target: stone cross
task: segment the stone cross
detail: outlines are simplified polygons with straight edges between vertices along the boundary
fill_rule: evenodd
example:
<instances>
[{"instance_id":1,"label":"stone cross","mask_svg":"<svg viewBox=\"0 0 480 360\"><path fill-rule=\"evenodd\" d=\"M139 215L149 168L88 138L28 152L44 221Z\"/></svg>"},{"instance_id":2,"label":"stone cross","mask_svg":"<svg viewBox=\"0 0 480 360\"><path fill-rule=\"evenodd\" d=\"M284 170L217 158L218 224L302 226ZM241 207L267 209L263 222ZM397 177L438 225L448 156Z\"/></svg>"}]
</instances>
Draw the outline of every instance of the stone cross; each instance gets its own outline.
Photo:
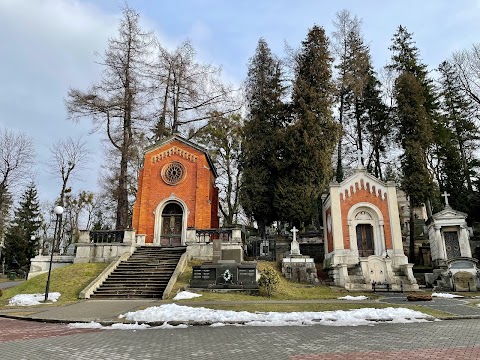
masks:
<instances>
[{"instance_id":1,"label":"stone cross","mask_svg":"<svg viewBox=\"0 0 480 360\"><path fill-rule=\"evenodd\" d=\"M363 167L362 163L363 153L359 147L357 150L358 166L359 169L363 168Z\"/></svg>"},{"instance_id":2,"label":"stone cross","mask_svg":"<svg viewBox=\"0 0 480 360\"><path fill-rule=\"evenodd\" d=\"M300 255L300 252L299 245L296 239L296 234L299 230L294 227L291 230L291 231L293 235L293 239L291 245L291 249L290 254L293 255Z\"/></svg>"},{"instance_id":3,"label":"stone cross","mask_svg":"<svg viewBox=\"0 0 480 360\"><path fill-rule=\"evenodd\" d=\"M449 194L445 191L443 191L445 192L441 195L445 197L445 206L449 206L448 197L451 195Z\"/></svg>"},{"instance_id":4,"label":"stone cross","mask_svg":"<svg viewBox=\"0 0 480 360\"><path fill-rule=\"evenodd\" d=\"M294 226L291 230L291 231L293 235L293 241L296 241L296 234L299 230Z\"/></svg>"}]
</instances>

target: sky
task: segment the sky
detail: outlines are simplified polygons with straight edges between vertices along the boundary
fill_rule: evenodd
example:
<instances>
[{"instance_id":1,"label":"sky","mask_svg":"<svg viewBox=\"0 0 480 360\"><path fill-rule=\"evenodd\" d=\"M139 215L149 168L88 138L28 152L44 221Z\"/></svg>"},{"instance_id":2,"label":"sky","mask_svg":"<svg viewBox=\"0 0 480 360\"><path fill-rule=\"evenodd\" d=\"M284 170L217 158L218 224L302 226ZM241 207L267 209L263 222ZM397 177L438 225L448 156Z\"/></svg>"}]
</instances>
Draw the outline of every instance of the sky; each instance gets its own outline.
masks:
<instances>
[{"instance_id":1,"label":"sky","mask_svg":"<svg viewBox=\"0 0 480 360\"><path fill-rule=\"evenodd\" d=\"M173 1L131 0L127 4L140 13L142 28L155 32L161 43L169 49L189 38L198 53L198 59L221 67L224 80L238 87L245 79L249 57L253 55L259 38L263 37L277 56L285 56L285 43L296 49L314 24L324 27L328 35L332 34L335 14L344 9L363 20L362 29L365 40L370 46L374 66L380 70L389 60L391 39L397 27L402 25L412 32L422 59L432 69L451 56L452 52L470 48L473 43L479 42L480 26L480 0L405 0L399 1L369 0L304 0L295 2L283 0L244 0L240 1L214 0L177 0ZM60 192L60 179L53 177L46 170L50 147L55 141L71 136L83 136L95 155L89 167L80 177L84 180L71 183L74 191L81 189L95 191L97 187L97 176L102 162L103 134L90 134L91 124L88 119L78 123L68 122L64 102L69 88L84 90L100 79L101 67L95 54L104 52L108 38L115 37L125 0L0 0L0 128L24 132L33 139L36 151L36 164L35 179L41 200L53 202Z\"/></svg>"}]
</instances>

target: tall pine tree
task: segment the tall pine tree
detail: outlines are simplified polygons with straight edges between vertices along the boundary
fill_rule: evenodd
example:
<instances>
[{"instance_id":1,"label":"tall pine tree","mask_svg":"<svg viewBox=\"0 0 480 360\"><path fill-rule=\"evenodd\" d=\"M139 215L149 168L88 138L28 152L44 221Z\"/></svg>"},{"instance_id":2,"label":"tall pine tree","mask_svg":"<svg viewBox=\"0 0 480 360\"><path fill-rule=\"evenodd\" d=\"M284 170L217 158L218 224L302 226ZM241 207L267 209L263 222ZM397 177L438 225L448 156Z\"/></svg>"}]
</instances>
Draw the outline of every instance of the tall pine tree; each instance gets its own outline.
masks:
<instances>
[{"instance_id":1,"label":"tall pine tree","mask_svg":"<svg viewBox=\"0 0 480 360\"><path fill-rule=\"evenodd\" d=\"M241 160L241 165L243 173L240 201L246 214L257 222L260 232L264 234L265 226L278 219L273 206L275 187L282 155L282 133L288 119L284 98L286 89L283 83L283 74L280 62L272 53L265 40L260 38L255 54L250 60L246 85L247 112L243 137L243 152Z\"/></svg>"},{"instance_id":2,"label":"tall pine tree","mask_svg":"<svg viewBox=\"0 0 480 360\"><path fill-rule=\"evenodd\" d=\"M476 124L476 106L464 91L462 86L453 67L449 62L445 61L439 66L440 80L439 78L441 115L436 126L437 141L436 152L439 168L437 177L440 191L448 191L451 195L451 204L454 208L469 214L469 219L478 219L479 215L472 211L471 204L475 197L472 178L476 176L475 167L479 166L479 159L474 155L479 146L480 134Z\"/></svg>"},{"instance_id":3,"label":"tall pine tree","mask_svg":"<svg viewBox=\"0 0 480 360\"><path fill-rule=\"evenodd\" d=\"M408 196L410 201L410 227L409 260L413 263L415 262L414 245L414 207L418 206L426 202L432 192L433 188L431 177L426 164L426 151L432 139L432 133L427 111L426 112L422 85L412 73L404 71L396 80L395 87L395 98L397 105L397 112L398 130L397 139L403 149L403 153L401 157L401 165L403 174L401 182L401 186Z\"/></svg>"},{"instance_id":4,"label":"tall pine tree","mask_svg":"<svg viewBox=\"0 0 480 360\"><path fill-rule=\"evenodd\" d=\"M332 114L333 101L332 58L328 49L328 40L322 27L314 26L309 32L297 56L292 98L292 109L294 124L287 130L285 140L286 145L284 158L282 164L282 173L276 188L274 206L280 215L281 220L292 222L299 225L309 222L318 216L318 198L332 178L332 167L331 160L339 135L339 127L334 121Z\"/></svg>"},{"instance_id":5,"label":"tall pine tree","mask_svg":"<svg viewBox=\"0 0 480 360\"><path fill-rule=\"evenodd\" d=\"M433 190L433 185L431 175L427 167L427 152L433 140L432 133L433 121L437 115L437 103L432 81L428 77L427 66L420 61L419 51L412 39L412 35L404 26L399 26L393 38L393 42L390 48L392 52L392 62L387 68L393 71L398 75L395 81L394 90L394 95L396 102L397 140L403 151L401 158L402 177L401 184L410 201L409 242L409 261L415 263L414 228L414 208L424 203L428 206Z\"/></svg>"},{"instance_id":6,"label":"tall pine tree","mask_svg":"<svg viewBox=\"0 0 480 360\"><path fill-rule=\"evenodd\" d=\"M37 232L41 225L41 218L39 202L35 184L31 183L27 188L21 199L15 212L15 216L5 238L6 256L6 263L9 268L19 268L27 271L30 264L30 259L36 256L38 248L38 236ZM31 240L32 236L36 236L34 240Z\"/></svg>"}]
</instances>

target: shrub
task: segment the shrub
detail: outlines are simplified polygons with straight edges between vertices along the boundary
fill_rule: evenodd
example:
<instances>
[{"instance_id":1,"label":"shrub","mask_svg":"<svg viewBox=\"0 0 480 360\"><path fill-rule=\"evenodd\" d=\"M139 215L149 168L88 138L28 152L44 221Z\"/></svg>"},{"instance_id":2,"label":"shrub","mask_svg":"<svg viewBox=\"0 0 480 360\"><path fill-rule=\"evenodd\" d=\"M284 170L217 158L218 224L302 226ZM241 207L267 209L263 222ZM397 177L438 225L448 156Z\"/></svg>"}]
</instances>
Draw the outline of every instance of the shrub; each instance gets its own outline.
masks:
<instances>
[{"instance_id":1,"label":"shrub","mask_svg":"<svg viewBox=\"0 0 480 360\"><path fill-rule=\"evenodd\" d=\"M0 299L3 295L3 292L1 288L0 291Z\"/></svg>"},{"instance_id":2,"label":"shrub","mask_svg":"<svg viewBox=\"0 0 480 360\"><path fill-rule=\"evenodd\" d=\"M272 267L268 266L261 272L261 274L258 283L259 287L264 290L267 296L270 297L276 289L279 283L280 279L278 273Z\"/></svg>"}]
</instances>

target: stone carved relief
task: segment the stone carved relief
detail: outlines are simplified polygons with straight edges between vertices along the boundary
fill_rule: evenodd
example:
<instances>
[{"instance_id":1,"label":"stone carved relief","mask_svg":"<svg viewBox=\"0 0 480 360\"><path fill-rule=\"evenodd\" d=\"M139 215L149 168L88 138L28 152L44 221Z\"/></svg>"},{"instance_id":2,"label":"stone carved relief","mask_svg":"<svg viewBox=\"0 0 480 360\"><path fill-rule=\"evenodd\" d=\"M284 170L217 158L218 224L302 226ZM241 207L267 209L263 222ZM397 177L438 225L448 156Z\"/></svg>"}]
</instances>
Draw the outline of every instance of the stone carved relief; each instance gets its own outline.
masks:
<instances>
[{"instance_id":1,"label":"stone carved relief","mask_svg":"<svg viewBox=\"0 0 480 360\"><path fill-rule=\"evenodd\" d=\"M355 220L373 220L371 214L365 211L361 211L355 216Z\"/></svg>"}]
</instances>

